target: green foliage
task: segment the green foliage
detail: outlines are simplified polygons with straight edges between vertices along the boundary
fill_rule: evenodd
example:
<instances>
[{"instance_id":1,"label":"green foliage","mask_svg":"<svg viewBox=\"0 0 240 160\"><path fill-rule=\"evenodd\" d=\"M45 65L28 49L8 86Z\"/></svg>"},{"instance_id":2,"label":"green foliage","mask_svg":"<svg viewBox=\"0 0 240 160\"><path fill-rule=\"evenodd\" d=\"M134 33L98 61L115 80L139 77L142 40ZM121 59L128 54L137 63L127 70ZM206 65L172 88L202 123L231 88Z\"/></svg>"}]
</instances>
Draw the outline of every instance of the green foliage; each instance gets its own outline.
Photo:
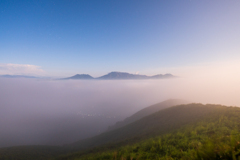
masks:
<instances>
[{"instance_id":1,"label":"green foliage","mask_svg":"<svg viewBox=\"0 0 240 160\"><path fill-rule=\"evenodd\" d=\"M132 144L152 137L168 133L174 130L176 130L187 124L194 123L204 118L209 115L213 115L218 114L226 110L226 107L217 105L213 105L191 104L186 105L181 105L164 109L160 111L145 117L128 125L118 129L112 131L106 132L92 138L82 140L71 145L68 147L79 150L87 149L108 144L112 144L121 143L118 145L124 145L132 143Z\"/></svg>"},{"instance_id":2,"label":"green foliage","mask_svg":"<svg viewBox=\"0 0 240 160\"><path fill-rule=\"evenodd\" d=\"M92 138L85 141L81 145L87 145L93 148L82 150L77 150L71 146L60 147L38 146L28 146L4 148L0 149L0 160L44 160L48 159L67 160L172 160L176 159L187 160L199 160L222 159L229 159L236 160L240 159L240 108L234 107L227 107L218 105L189 104L168 108L141 119L127 126ZM100 145L97 147L93 147L95 143Z\"/></svg>"},{"instance_id":3,"label":"green foliage","mask_svg":"<svg viewBox=\"0 0 240 160\"><path fill-rule=\"evenodd\" d=\"M152 138L133 144L116 147L114 150L107 150L94 153L77 156L72 155L70 159L79 160L148 160L170 160L174 159L191 160L200 160L223 159L231 159L235 160L240 159L240 124L239 126L240 118L240 108L230 107L228 108L219 106L217 111L208 115L201 119L196 122L188 124L177 130Z\"/></svg>"},{"instance_id":4,"label":"green foliage","mask_svg":"<svg viewBox=\"0 0 240 160\"><path fill-rule=\"evenodd\" d=\"M184 100L176 99L171 99L164 101L150 106L143 109L137 112L131 116L125 119L124 121L118 122L115 124L116 125L110 126L108 130L113 130L127 125L144 117L159 111L163 109L178 105L183 104L185 104L190 103Z\"/></svg>"}]
</instances>

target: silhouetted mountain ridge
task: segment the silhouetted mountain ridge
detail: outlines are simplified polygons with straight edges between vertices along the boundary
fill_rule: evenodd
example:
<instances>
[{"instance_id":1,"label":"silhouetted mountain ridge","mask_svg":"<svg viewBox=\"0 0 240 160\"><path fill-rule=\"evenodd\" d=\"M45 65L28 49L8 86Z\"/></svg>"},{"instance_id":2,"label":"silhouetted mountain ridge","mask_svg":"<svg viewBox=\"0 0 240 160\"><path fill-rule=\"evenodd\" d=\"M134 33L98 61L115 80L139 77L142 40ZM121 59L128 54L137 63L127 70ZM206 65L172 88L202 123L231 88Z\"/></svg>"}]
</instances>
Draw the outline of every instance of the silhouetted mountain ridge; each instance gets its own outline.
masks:
<instances>
[{"instance_id":1,"label":"silhouetted mountain ridge","mask_svg":"<svg viewBox=\"0 0 240 160\"><path fill-rule=\"evenodd\" d=\"M161 74L150 76L136 74L132 74L125 72L111 72L107 74L96 78L94 78L91 76L87 74L77 74L71 77L65 78L63 79L95 79L108 80L112 80L116 79L118 80L135 79L163 79L168 78L172 78L176 77L171 74Z\"/></svg>"},{"instance_id":2,"label":"silhouetted mountain ridge","mask_svg":"<svg viewBox=\"0 0 240 160\"><path fill-rule=\"evenodd\" d=\"M71 77L65 78L66 79L95 79L93 77L88 74L77 74Z\"/></svg>"}]
</instances>

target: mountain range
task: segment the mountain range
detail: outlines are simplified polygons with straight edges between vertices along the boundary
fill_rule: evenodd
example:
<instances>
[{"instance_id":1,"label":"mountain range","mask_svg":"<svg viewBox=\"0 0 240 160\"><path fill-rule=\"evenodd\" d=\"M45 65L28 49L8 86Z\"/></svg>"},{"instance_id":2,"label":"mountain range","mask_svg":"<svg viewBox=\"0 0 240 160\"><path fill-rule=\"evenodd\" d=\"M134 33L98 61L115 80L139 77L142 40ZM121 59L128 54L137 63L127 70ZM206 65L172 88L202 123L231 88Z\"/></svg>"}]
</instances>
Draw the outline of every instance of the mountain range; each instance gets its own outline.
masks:
<instances>
[{"instance_id":1,"label":"mountain range","mask_svg":"<svg viewBox=\"0 0 240 160\"><path fill-rule=\"evenodd\" d=\"M131 74L126 72L111 72L107 74L102 76L98 77L95 78L88 74L77 74L73 76L65 78L61 78L60 80L66 80L70 79L81 80L89 80L93 79L102 80L133 80L150 79L164 79L169 78L173 78L177 77L171 74L160 74L151 76L135 74ZM45 78L49 79L51 77L39 77L24 75L0 75L0 77L5 78Z\"/></svg>"},{"instance_id":2,"label":"mountain range","mask_svg":"<svg viewBox=\"0 0 240 160\"><path fill-rule=\"evenodd\" d=\"M21 75L0 75L0 77L7 78L39 78L34 76Z\"/></svg>"},{"instance_id":3,"label":"mountain range","mask_svg":"<svg viewBox=\"0 0 240 160\"><path fill-rule=\"evenodd\" d=\"M67 79L92 79L109 80L123 80L140 79L163 79L168 78L172 78L176 77L171 74L161 74L150 76L136 74L132 74L125 72L111 72L107 74L102 76L98 77L95 78L91 76L88 74L77 74L71 77L66 78L62 78L66 80Z\"/></svg>"}]
</instances>

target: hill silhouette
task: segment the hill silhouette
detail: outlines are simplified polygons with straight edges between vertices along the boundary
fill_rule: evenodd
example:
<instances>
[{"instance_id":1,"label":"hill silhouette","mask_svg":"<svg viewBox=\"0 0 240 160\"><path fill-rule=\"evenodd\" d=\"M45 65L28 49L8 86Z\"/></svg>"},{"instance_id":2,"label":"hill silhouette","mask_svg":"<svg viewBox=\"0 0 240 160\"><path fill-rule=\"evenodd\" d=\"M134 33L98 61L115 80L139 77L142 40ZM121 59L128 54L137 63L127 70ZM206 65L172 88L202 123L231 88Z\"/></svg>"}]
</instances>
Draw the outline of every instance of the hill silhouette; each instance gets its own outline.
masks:
<instances>
[{"instance_id":1,"label":"hill silhouette","mask_svg":"<svg viewBox=\"0 0 240 160\"><path fill-rule=\"evenodd\" d=\"M94 78L91 76L87 74L77 74L71 77L65 78L62 79L93 79L110 80L125 80L130 79L128 80L145 79L161 79L168 78L172 78L176 77L171 74L160 74L152 76L140 75L136 74L132 74L125 72L111 72L107 74L96 78Z\"/></svg>"},{"instance_id":2,"label":"hill silhouette","mask_svg":"<svg viewBox=\"0 0 240 160\"><path fill-rule=\"evenodd\" d=\"M98 159L111 160L113 159L120 160L124 159L129 160L164 159L189 159L194 160L209 159L224 159L235 160L240 158L240 128L239 124L240 118L240 108L236 107L229 107L218 105L187 104L189 105L182 105L165 109L153 114L122 128L115 130L118 132L109 132L108 137L113 141L117 139L122 139L121 135L125 134L125 139L118 142L111 143L90 149L59 157L58 160L100 160ZM136 134L134 138L127 139L133 135L133 133ZM137 125L141 123L142 128Z\"/></svg>"},{"instance_id":3,"label":"hill silhouette","mask_svg":"<svg viewBox=\"0 0 240 160\"><path fill-rule=\"evenodd\" d=\"M140 119L151 114L166 108L182 104L186 104L189 103L189 102L185 100L175 99L170 99L165 101L164 101L150 106L143 109L137 112L131 116L122 121L118 122L114 125L109 127L108 130L108 131L116 129L124 126Z\"/></svg>"},{"instance_id":4,"label":"hill silhouette","mask_svg":"<svg viewBox=\"0 0 240 160\"><path fill-rule=\"evenodd\" d=\"M204 117L210 114L217 112L222 106L213 105L191 104L186 105L181 105L168 108L159 111L134 122L127 125L121 128L116 129L108 132L103 133L97 136L87 139L79 141L70 145L69 147L80 149L84 149L112 143L117 143L123 141L131 141L136 142L150 137L169 132L170 131L175 130L187 124L195 122L195 121Z\"/></svg>"},{"instance_id":5,"label":"hill silhouette","mask_svg":"<svg viewBox=\"0 0 240 160\"><path fill-rule=\"evenodd\" d=\"M239 132L240 128L239 124L240 118L240 108L236 107L229 107L218 105L208 104L206 105L193 103L191 104L187 104L179 105L163 109L117 129L106 132L94 137L76 142L75 143L60 147L38 146L24 146L4 148L0 148L0 160L4 159L50 159L67 160L76 159L80 160L93 159L137 159L141 160L148 159L155 159L156 157L160 157L170 159L221 159L220 156L224 159L238 159L240 151L240 136ZM62 154L67 154L62 156L58 156Z\"/></svg>"},{"instance_id":6,"label":"hill silhouette","mask_svg":"<svg viewBox=\"0 0 240 160\"><path fill-rule=\"evenodd\" d=\"M63 79L95 79L93 77L87 74L77 74L71 77L65 78Z\"/></svg>"}]
</instances>

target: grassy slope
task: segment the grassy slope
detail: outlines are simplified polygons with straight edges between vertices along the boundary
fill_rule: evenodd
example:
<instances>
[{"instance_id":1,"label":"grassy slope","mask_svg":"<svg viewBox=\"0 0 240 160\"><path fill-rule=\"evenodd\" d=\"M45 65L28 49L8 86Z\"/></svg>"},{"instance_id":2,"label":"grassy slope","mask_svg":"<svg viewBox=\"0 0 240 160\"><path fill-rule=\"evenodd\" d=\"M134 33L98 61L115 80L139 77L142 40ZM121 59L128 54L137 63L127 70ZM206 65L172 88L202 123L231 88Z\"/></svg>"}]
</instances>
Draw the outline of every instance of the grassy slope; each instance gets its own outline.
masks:
<instances>
[{"instance_id":1,"label":"grassy slope","mask_svg":"<svg viewBox=\"0 0 240 160\"><path fill-rule=\"evenodd\" d=\"M73 149L81 150L82 151L55 158L58 159L110 159L139 159L159 159L163 158L164 159L202 159L217 159L217 157L225 157L225 159L230 159L238 153L240 139L238 135L240 128L240 108L228 107L217 105L188 104L190 105L181 105L165 109L139 120L126 126L74 144L75 145L67 146ZM70 148L41 146L27 146L23 147L18 147L4 148L0 149L0 158L5 160L10 159L18 160L19 159L50 159L55 156L68 152ZM155 137L159 137L152 140L151 139ZM94 146L100 146L97 148Z\"/></svg>"},{"instance_id":2,"label":"grassy slope","mask_svg":"<svg viewBox=\"0 0 240 160\"><path fill-rule=\"evenodd\" d=\"M188 123L194 122L208 115L218 111L222 106L209 105L207 106L199 104L190 104L188 105L182 105L169 108L162 110L158 112L145 117L139 120L121 128L112 131L106 132L92 138L80 141L74 144L70 147L78 149L83 149L90 148L102 145L109 143L115 143L123 141L130 141L135 142L154 136L161 134L166 133L174 129L177 129Z\"/></svg>"},{"instance_id":3,"label":"grassy slope","mask_svg":"<svg viewBox=\"0 0 240 160\"><path fill-rule=\"evenodd\" d=\"M168 100L167 100L145 108L137 112L131 116L120 122L118 122L114 125L109 127L108 131L116 129L127 125L144 117L149 115L166 108L178 105L190 103L188 101L177 99L170 99Z\"/></svg>"},{"instance_id":4,"label":"grassy slope","mask_svg":"<svg viewBox=\"0 0 240 160\"><path fill-rule=\"evenodd\" d=\"M152 137L154 137L154 133L158 133L158 137L144 140L143 141L128 145L127 144L120 146L116 145L114 149L110 150L92 150L84 153L80 152L59 158L60 159L77 159L81 160L107 159L143 160L148 159L236 159L240 153L240 124L239 126L240 118L240 108L232 107L228 108L223 106L192 104L193 105L179 106L164 110L150 116L146 119L140 121L144 125L144 121L153 119L157 120L161 114L162 120L166 122L160 124L167 130L161 131L163 129L158 128L156 123L149 126L148 130L152 132ZM139 123L133 123L136 125ZM155 131L152 129L155 128Z\"/></svg>"},{"instance_id":5,"label":"grassy slope","mask_svg":"<svg viewBox=\"0 0 240 160\"><path fill-rule=\"evenodd\" d=\"M47 146L42 146L38 145L40 146L20 146L14 147L0 148L0 160L11 159L40 159L38 160L44 159L48 159L60 154L71 152L71 149L61 147ZM182 100L171 99L151 106L144 109L138 112L131 117L125 122L121 125L125 125L143 117L161 109L186 102Z\"/></svg>"}]
</instances>

